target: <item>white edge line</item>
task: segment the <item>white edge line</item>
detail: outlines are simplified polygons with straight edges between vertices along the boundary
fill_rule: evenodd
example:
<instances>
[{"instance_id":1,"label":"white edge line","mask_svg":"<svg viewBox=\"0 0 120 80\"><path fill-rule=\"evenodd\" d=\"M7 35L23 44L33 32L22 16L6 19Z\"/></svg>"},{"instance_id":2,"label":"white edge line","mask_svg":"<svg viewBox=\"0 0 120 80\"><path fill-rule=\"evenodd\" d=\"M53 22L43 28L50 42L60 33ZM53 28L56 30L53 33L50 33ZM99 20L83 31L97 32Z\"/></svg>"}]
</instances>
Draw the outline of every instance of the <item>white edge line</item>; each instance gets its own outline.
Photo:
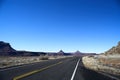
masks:
<instances>
[{"instance_id":1,"label":"white edge line","mask_svg":"<svg viewBox=\"0 0 120 80\"><path fill-rule=\"evenodd\" d=\"M80 59L79 59L77 63L73 73L71 79L72 80L73 80L77 69Z\"/></svg>"}]
</instances>

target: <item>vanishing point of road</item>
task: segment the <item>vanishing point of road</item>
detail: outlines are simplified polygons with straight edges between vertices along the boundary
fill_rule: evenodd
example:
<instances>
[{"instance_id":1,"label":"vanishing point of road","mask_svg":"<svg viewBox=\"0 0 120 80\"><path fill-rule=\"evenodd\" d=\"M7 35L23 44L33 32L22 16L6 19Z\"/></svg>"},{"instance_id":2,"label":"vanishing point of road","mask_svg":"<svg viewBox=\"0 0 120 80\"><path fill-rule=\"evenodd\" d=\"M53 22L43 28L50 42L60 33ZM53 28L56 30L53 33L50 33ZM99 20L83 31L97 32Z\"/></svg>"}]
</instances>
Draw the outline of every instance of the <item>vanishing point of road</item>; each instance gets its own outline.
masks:
<instances>
[{"instance_id":1,"label":"vanishing point of road","mask_svg":"<svg viewBox=\"0 0 120 80\"><path fill-rule=\"evenodd\" d=\"M0 69L0 80L114 80L116 79L111 79L111 78L104 75L96 72L94 71L89 70L85 68L84 67L82 63L81 57L68 57L70 58L66 58L51 60L40 62L24 65L11 67L3 69Z\"/></svg>"}]
</instances>

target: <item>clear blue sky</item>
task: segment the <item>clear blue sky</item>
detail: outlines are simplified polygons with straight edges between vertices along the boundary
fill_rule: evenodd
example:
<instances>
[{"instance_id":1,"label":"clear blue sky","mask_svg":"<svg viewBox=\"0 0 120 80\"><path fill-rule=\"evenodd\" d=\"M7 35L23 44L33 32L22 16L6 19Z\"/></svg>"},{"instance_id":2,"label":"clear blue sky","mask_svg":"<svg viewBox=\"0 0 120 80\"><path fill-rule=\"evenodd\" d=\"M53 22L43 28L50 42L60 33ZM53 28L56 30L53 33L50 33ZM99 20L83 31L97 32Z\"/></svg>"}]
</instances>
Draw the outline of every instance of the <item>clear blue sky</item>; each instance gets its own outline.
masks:
<instances>
[{"instance_id":1,"label":"clear blue sky","mask_svg":"<svg viewBox=\"0 0 120 80\"><path fill-rule=\"evenodd\" d=\"M13 47L18 50L39 51L58 51L61 49L65 51L66 52L76 52L74 51L79 50L82 52L94 52L99 53L103 52L107 50L113 46L117 45L117 42L120 41L120 1L118 0L0 0L0 40L2 41L9 42L12 46Z\"/></svg>"}]
</instances>

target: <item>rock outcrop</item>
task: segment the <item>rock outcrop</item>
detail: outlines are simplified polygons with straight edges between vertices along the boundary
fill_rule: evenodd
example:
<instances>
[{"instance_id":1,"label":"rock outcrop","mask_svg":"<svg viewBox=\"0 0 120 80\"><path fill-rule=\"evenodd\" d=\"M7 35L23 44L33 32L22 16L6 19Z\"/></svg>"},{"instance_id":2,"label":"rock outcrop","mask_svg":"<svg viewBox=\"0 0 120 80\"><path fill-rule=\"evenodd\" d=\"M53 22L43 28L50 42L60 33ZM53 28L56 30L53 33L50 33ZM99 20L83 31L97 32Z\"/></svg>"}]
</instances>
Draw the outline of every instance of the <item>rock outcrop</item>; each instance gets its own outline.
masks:
<instances>
[{"instance_id":1,"label":"rock outcrop","mask_svg":"<svg viewBox=\"0 0 120 80\"><path fill-rule=\"evenodd\" d=\"M14 52L16 52L16 50L12 48L10 44L2 41L0 41L0 55L5 56L5 55L9 55L9 53Z\"/></svg>"},{"instance_id":2,"label":"rock outcrop","mask_svg":"<svg viewBox=\"0 0 120 80\"><path fill-rule=\"evenodd\" d=\"M0 41L0 52L11 52L15 51L17 50L13 49L9 43L6 43L2 41Z\"/></svg>"},{"instance_id":3,"label":"rock outcrop","mask_svg":"<svg viewBox=\"0 0 120 80\"><path fill-rule=\"evenodd\" d=\"M56 54L59 55L64 55L64 51L62 50L61 50Z\"/></svg>"},{"instance_id":4,"label":"rock outcrop","mask_svg":"<svg viewBox=\"0 0 120 80\"><path fill-rule=\"evenodd\" d=\"M118 42L118 45L113 47L109 50L105 52L105 55L109 55L120 54L120 42Z\"/></svg>"},{"instance_id":5,"label":"rock outcrop","mask_svg":"<svg viewBox=\"0 0 120 80\"><path fill-rule=\"evenodd\" d=\"M84 54L79 51L76 51L74 54L76 56L80 56Z\"/></svg>"},{"instance_id":6,"label":"rock outcrop","mask_svg":"<svg viewBox=\"0 0 120 80\"><path fill-rule=\"evenodd\" d=\"M82 58L82 61L85 67L93 70L107 73L116 75L120 76L120 41L117 46L113 47L109 50L104 53L98 55L90 56L86 56Z\"/></svg>"},{"instance_id":7,"label":"rock outcrop","mask_svg":"<svg viewBox=\"0 0 120 80\"><path fill-rule=\"evenodd\" d=\"M46 53L42 52L37 52L23 51L18 51L12 48L10 44L2 41L0 41L0 56L35 56L46 55Z\"/></svg>"}]
</instances>

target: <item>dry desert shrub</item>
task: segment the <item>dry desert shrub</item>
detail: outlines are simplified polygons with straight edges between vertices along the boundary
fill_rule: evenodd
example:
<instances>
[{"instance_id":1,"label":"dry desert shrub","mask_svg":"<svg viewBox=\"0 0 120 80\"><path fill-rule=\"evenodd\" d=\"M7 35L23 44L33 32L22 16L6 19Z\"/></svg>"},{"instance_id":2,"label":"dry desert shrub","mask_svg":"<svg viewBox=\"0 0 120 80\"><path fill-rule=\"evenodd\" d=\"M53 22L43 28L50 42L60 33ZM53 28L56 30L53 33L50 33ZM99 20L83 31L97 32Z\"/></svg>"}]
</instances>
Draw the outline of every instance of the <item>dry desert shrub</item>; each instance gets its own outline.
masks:
<instances>
[{"instance_id":1,"label":"dry desert shrub","mask_svg":"<svg viewBox=\"0 0 120 80\"><path fill-rule=\"evenodd\" d=\"M98 59L100 63L101 64L112 67L116 68L120 68L120 58L102 58Z\"/></svg>"},{"instance_id":2,"label":"dry desert shrub","mask_svg":"<svg viewBox=\"0 0 120 80\"><path fill-rule=\"evenodd\" d=\"M48 60L50 58L47 56L43 56L39 59L42 60Z\"/></svg>"}]
</instances>

